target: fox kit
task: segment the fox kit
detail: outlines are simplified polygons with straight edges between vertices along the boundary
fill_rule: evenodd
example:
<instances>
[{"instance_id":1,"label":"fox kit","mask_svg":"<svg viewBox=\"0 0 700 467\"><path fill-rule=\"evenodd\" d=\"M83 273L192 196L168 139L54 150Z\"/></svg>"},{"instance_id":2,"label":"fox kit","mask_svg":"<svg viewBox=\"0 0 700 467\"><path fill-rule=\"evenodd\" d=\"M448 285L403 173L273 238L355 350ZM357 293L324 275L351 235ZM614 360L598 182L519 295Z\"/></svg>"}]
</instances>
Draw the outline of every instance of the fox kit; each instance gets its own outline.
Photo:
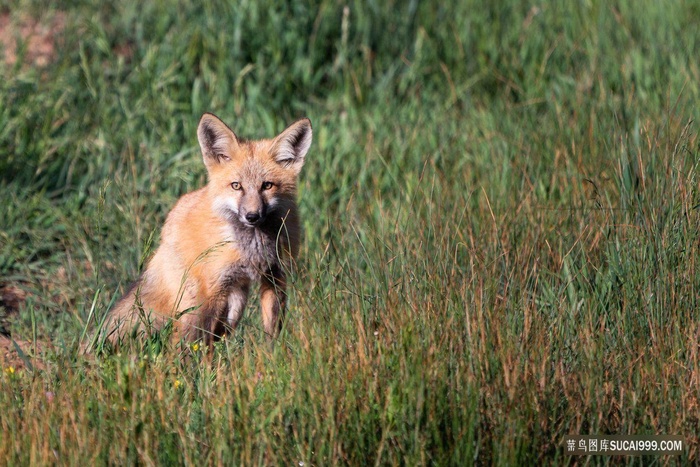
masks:
<instances>
[{"instance_id":1,"label":"fox kit","mask_svg":"<svg viewBox=\"0 0 700 467\"><path fill-rule=\"evenodd\" d=\"M273 139L249 141L237 137L232 130L215 115L207 113L200 118L197 134L208 176L208 185L181 197L168 215L162 230L160 245L140 277L114 306L107 319L108 338L113 344L133 332L144 331L147 325L157 329L174 319L174 337L211 343L236 327L242 316L252 282L260 282L261 302L264 331L270 337L275 337L281 328L285 305L285 273L298 250L300 228L296 202L297 179L312 141L312 128L309 119L298 120Z\"/></svg>"}]
</instances>

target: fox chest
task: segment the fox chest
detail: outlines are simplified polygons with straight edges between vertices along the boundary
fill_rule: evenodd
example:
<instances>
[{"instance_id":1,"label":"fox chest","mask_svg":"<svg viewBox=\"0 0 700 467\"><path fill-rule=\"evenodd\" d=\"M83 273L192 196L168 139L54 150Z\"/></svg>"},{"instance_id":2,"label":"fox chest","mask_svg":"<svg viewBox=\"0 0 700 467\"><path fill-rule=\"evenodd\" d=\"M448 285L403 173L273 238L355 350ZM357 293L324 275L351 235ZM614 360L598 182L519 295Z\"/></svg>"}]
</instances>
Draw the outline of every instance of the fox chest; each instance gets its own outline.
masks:
<instances>
[{"instance_id":1,"label":"fox chest","mask_svg":"<svg viewBox=\"0 0 700 467\"><path fill-rule=\"evenodd\" d=\"M256 282L260 280L261 276L269 274L272 270L278 268L280 264L276 238L272 238L257 230L249 229L249 232L240 232L227 243L229 250L225 264L221 264L219 280L219 286L225 290L241 282Z\"/></svg>"}]
</instances>

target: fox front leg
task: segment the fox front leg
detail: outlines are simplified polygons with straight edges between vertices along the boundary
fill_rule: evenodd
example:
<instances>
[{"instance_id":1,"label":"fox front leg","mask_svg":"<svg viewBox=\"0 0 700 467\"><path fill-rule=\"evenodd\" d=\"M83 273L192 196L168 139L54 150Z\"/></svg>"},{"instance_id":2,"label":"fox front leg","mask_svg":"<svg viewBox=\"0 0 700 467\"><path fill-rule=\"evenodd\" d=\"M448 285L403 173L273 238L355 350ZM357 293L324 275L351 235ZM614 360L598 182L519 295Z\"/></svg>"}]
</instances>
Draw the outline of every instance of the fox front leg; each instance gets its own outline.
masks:
<instances>
[{"instance_id":1,"label":"fox front leg","mask_svg":"<svg viewBox=\"0 0 700 467\"><path fill-rule=\"evenodd\" d=\"M212 318L205 324L204 329L206 333L205 340L210 344L222 337L226 334L232 332L236 328L243 316L249 293L249 284L240 284L233 288L219 300L216 300L216 304L208 315Z\"/></svg>"},{"instance_id":2,"label":"fox front leg","mask_svg":"<svg viewBox=\"0 0 700 467\"><path fill-rule=\"evenodd\" d=\"M249 285L239 287L235 288L229 293L227 303L227 310L226 323L228 330L235 330L243 315L245 307L247 303L249 291Z\"/></svg>"},{"instance_id":3,"label":"fox front leg","mask_svg":"<svg viewBox=\"0 0 700 467\"><path fill-rule=\"evenodd\" d=\"M261 300L262 314L264 330L270 340L277 337L282 328L286 302L286 280L281 268L276 268L263 277L261 283Z\"/></svg>"},{"instance_id":4,"label":"fox front leg","mask_svg":"<svg viewBox=\"0 0 700 467\"><path fill-rule=\"evenodd\" d=\"M242 317L247 302L249 291L249 284L242 284L231 289L227 292L221 292L186 314L179 320L180 330L175 340L183 338L189 343L201 339L210 346L226 334L235 329Z\"/></svg>"}]
</instances>

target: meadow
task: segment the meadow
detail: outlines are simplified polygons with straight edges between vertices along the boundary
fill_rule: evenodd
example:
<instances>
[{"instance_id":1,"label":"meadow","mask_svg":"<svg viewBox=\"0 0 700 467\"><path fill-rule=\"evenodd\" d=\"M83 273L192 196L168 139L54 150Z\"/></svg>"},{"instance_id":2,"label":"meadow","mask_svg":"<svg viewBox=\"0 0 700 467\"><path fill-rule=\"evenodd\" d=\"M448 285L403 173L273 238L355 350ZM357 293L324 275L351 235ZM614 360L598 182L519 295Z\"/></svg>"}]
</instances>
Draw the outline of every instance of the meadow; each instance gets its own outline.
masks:
<instances>
[{"instance_id":1,"label":"meadow","mask_svg":"<svg viewBox=\"0 0 700 467\"><path fill-rule=\"evenodd\" d=\"M700 7L694 2L635 0L565 2L485 1L223 1L55 2L1 0L0 103L0 333L6 344L0 357L0 465L196 464L201 465L419 465L620 463L679 464L700 462L700 232L699 189ZM245 138L271 137L302 115L312 120L315 138L300 179L299 200L305 234L291 279L286 325L274 346L267 344L255 299L235 333L212 348L174 346L160 334L114 352L104 348L95 331L113 303L139 273L157 245L164 217L180 196L207 183L195 132L202 112L214 112ZM679 457L575 458L565 454L565 435L682 435L686 451Z\"/></svg>"}]
</instances>

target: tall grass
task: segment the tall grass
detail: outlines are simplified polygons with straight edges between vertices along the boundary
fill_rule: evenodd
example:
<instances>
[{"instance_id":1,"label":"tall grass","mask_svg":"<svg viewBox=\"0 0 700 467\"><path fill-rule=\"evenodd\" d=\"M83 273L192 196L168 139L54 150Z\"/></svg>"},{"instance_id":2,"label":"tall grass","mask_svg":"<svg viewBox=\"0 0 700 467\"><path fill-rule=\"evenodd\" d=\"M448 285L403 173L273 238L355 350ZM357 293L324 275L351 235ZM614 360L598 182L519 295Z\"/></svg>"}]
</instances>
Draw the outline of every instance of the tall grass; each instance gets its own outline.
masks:
<instances>
[{"instance_id":1,"label":"tall grass","mask_svg":"<svg viewBox=\"0 0 700 467\"><path fill-rule=\"evenodd\" d=\"M641 462L697 462L700 367L698 187L699 8L683 2L431 2L236 2L202 6L190 1L105 4L89 0L68 5L54 60L44 68L22 61L0 67L0 282L22 287L30 293L10 328L13 339L29 340L35 368L12 372L7 362L0 378L0 464L147 464L363 464L568 463L562 439L569 434L682 434L688 448L680 458L641 458ZM194 131L203 111L214 111L246 137L272 136L297 116L311 117L315 139L301 178L300 202L305 232L301 256L292 277L286 328L275 347L267 346L254 300L239 330L212 350L174 348L155 339L114 354L81 354L78 349L155 248L163 218L179 196L206 183ZM0 3L17 26L27 15L46 21L60 10L31 2Z\"/></svg>"}]
</instances>

